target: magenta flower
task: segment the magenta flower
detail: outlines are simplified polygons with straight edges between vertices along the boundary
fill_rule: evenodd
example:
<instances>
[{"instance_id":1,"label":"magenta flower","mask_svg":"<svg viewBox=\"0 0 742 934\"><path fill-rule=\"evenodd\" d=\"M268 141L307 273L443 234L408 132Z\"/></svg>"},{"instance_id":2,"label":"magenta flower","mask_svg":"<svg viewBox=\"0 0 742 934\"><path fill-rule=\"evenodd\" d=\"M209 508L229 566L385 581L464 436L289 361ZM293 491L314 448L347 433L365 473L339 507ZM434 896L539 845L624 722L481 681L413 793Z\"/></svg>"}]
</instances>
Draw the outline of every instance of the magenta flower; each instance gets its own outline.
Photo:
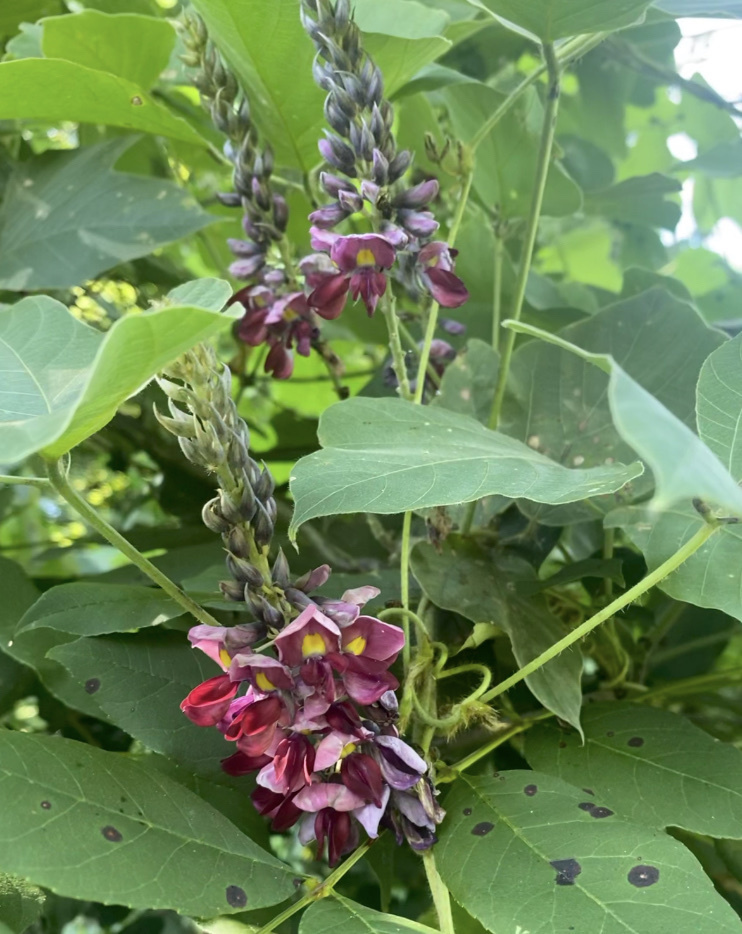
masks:
<instances>
[{"instance_id":1,"label":"magenta flower","mask_svg":"<svg viewBox=\"0 0 742 934\"><path fill-rule=\"evenodd\" d=\"M184 714L194 723L199 726L215 726L226 714L238 689L238 685L231 683L228 675L224 674L211 678L194 688L183 701L180 706Z\"/></svg>"},{"instance_id":2,"label":"magenta flower","mask_svg":"<svg viewBox=\"0 0 742 934\"><path fill-rule=\"evenodd\" d=\"M194 648L198 648L225 670L229 668L235 654L255 643L259 636L259 630L253 625L241 625L233 627L222 627L207 625L198 625L191 628L188 633L188 638Z\"/></svg>"},{"instance_id":3,"label":"magenta flower","mask_svg":"<svg viewBox=\"0 0 742 934\"><path fill-rule=\"evenodd\" d=\"M337 317L343 309L348 290L356 301L361 296L369 315L373 315L379 298L386 292L387 278L383 272L392 266L396 257L396 249L388 239L376 234L336 236L330 246L330 257L339 272L324 274L309 297L309 303L321 315L328 318Z\"/></svg>"},{"instance_id":4,"label":"magenta flower","mask_svg":"<svg viewBox=\"0 0 742 934\"><path fill-rule=\"evenodd\" d=\"M418 254L418 266L421 279L440 306L453 308L460 306L468 300L469 294L463 283L454 273L454 263L453 258L457 255L457 251L450 249L444 241L434 241L425 245Z\"/></svg>"},{"instance_id":5,"label":"magenta flower","mask_svg":"<svg viewBox=\"0 0 742 934\"><path fill-rule=\"evenodd\" d=\"M285 707L276 694L254 699L248 704L234 717L224 733L226 739L237 743L238 749L249 756L258 756L266 752L275 738L280 720L286 720Z\"/></svg>"},{"instance_id":6,"label":"magenta flower","mask_svg":"<svg viewBox=\"0 0 742 934\"><path fill-rule=\"evenodd\" d=\"M289 669L277 660L269 656L250 652L235 654L229 670L230 678L234 681L241 681L248 680L257 691L267 693L278 690L290 690L294 685L294 680Z\"/></svg>"},{"instance_id":7,"label":"magenta flower","mask_svg":"<svg viewBox=\"0 0 742 934\"><path fill-rule=\"evenodd\" d=\"M282 630L276 638L275 643L281 662L290 667L301 666L308 659L314 657L323 657L330 653L340 651L340 631L333 621L323 614L317 606L312 604L306 608L295 620Z\"/></svg>"},{"instance_id":8,"label":"magenta flower","mask_svg":"<svg viewBox=\"0 0 742 934\"><path fill-rule=\"evenodd\" d=\"M373 617L367 616L359 616L341 631L341 653L370 660L384 662L387 667L393 663L404 645L405 639L403 630L396 626L385 623Z\"/></svg>"},{"instance_id":9,"label":"magenta flower","mask_svg":"<svg viewBox=\"0 0 742 934\"><path fill-rule=\"evenodd\" d=\"M374 803L377 808L381 807L384 784L384 779L379 764L368 754L354 752L344 758L341 764L340 775L343 782L347 788L364 799L365 803Z\"/></svg>"}]
</instances>

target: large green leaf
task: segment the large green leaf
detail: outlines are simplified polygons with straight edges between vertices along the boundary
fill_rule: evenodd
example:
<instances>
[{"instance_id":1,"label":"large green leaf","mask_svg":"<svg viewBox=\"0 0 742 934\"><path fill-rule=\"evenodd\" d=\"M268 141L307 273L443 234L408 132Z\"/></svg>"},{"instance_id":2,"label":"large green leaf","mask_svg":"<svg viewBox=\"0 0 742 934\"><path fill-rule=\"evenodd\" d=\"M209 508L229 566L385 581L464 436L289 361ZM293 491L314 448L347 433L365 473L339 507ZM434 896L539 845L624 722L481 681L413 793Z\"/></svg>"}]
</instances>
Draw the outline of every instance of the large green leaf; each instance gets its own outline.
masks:
<instances>
[{"instance_id":1,"label":"large green leaf","mask_svg":"<svg viewBox=\"0 0 742 934\"><path fill-rule=\"evenodd\" d=\"M425 507L467 502L492 494L526 498L539 502L567 502L616 490L640 472L639 466L608 465L588 470L570 470L557 464L518 441L489 430L471 418L436 407L418 406L400 399L356 398L332 406L322 414L318 435L324 449L299 460L292 472L291 487L296 504L292 527L294 532L302 523L318 516L369 511L386 515Z\"/></svg>"},{"instance_id":2,"label":"large green leaf","mask_svg":"<svg viewBox=\"0 0 742 934\"><path fill-rule=\"evenodd\" d=\"M675 504L700 498L742 516L742 491L715 454L679 419L624 371L609 354L589 352L559 337L521 323L511 322L510 326L515 330L535 336L573 353L609 374L608 399L614 424L620 435L652 469L655 481L655 492L650 505L660 512Z\"/></svg>"},{"instance_id":3,"label":"large green leaf","mask_svg":"<svg viewBox=\"0 0 742 934\"><path fill-rule=\"evenodd\" d=\"M202 146L206 145L204 139L183 119L174 115L135 83L114 75L58 59L30 58L0 63L0 120L33 120L54 123L70 121L108 125L165 136Z\"/></svg>"},{"instance_id":4,"label":"large green leaf","mask_svg":"<svg viewBox=\"0 0 742 934\"><path fill-rule=\"evenodd\" d=\"M64 667L46 654L53 648L75 640L80 636L117 632L126 632L157 625L181 614L183 610L163 593L153 588L121 585L75 582L52 588L44 593L27 611L19 621L7 650L12 657L36 670L49 690L69 705L93 715L101 715L96 696L103 679L100 672L80 683L70 676Z\"/></svg>"},{"instance_id":5,"label":"large green leaf","mask_svg":"<svg viewBox=\"0 0 742 934\"><path fill-rule=\"evenodd\" d=\"M564 637L564 629L550 612L542 596L523 597L518 594L518 583L535 583L536 574L527 562L513 555L488 553L458 536L449 536L439 549L422 542L413 549L411 563L413 572L424 592L436 606L459 613L475 623L493 623L508 635L518 665L523 666ZM582 659L578 649L572 646L525 679L526 683L537 699L562 719L580 729Z\"/></svg>"},{"instance_id":6,"label":"large green leaf","mask_svg":"<svg viewBox=\"0 0 742 934\"><path fill-rule=\"evenodd\" d=\"M58 645L49 651L49 657L64 666L79 689L92 682L97 685L94 700L109 720L154 751L168 756L198 773L212 777L221 777L219 762L234 750L218 731L197 727L183 715L178 704L199 683L219 673L213 662L200 652L192 650L183 632L142 632L134 636L128 635L78 639Z\"/></svg>"},{"instance_id":7,"label":"large green leaf","mask_svg":"<svg viewBox=\"0 0 742 934\"><path fill-rule=\"evenodd\" d=\"M49 456L59 456L106 424L123 401L144 386L157 372L190 347L232 324L233 317L194 307L174 306L121 318L104 334L93 330L73 316L62 304L45 296L33 296L0 310L0 369L6 372L0 391L0 444L5 462L13 463L41 449Z\"/></svg>"},{"instance_id":8,"label":"large green leaf","mask_svg":"<svg viewBox=\"0 0 742 934\"><path fill-rule=\"evenodd\" d=\"M725 900L719 896L693 856L680 843L642 823L631 823L599 802L587 809L587 792L541 772L513 771L496 776L464 776L444 802L448 813L436 851L438 869L454 897L493 934L509 931L561 934L568 931L610 934L716 934L740 931L740 920Z\"/></svg>"},{"instance_id":9,"label":"large green leaf","mask_svg":"<svg viewBox=\"0 0 742 934\"><path fill-rule=\"evenodd\" d=\"M502 217L522 217L527 215L530 205L538 156L539 138L543 116L543 108L535 91L528 94L502 118L478 147L473 186L487 207L496 207ZM475 136L488 118L504 100L504 95L485 84L471 82L447 87L441 93L447 104L452 125L457 136L467 143ZM543 213L549 215L567 215L575 213L581 206L581 191L558 163L554 163L548 176L543 203Z\"/></svg>"},{"instance_id":10,"label":"large green leaf","mask_svg":"<svg viewBox=\"0 0 742 934\"><path fill-rule=\"evenodd\" d=\"M195 200L176 184L164 180L114 172L113 165L132 144L134 137L125 136L70 153L55 153L39 161L33 160L18 165L8 182L0 211L0 287L14 291L59 288L76 285L115 265L150 253L161 246L199 230L217 219L202 210Z\"/></svg>"},{"instance_id":11,"label":"large green leaf","mask_svg":"<svg viewBox=\"0 0 742 934\"><path fill-rule=\"evenodd\" d=\"M299 929L299 934L334 934L341 931L345 934L438 934L432 928L405 918L376 911L338 895L315 902L303 915Z\"/></svg>"},{"instance_id":12,"label":"large green leaf","mask_svg":"<svg viewBox=\"0 0 742 934\"><path fill-rule=\"evenodd\" d=\"M6 39L15 34L22 22L34 22L42 17L61 12L61 3L57 0L3 0L0 10L0 41Z\"/></svg>"},{"instance_id":13,"label":"large green leaf","mask_svg":"<svg viewBox=\"0 0 742 934\"><path fill-rule=\"evenodd\" d=\"M527 735L526 752L529 763L534 767L580 787L589 787L598 806L608 806L632 821L661 829L672 826L715 837L742 838L742 752L731 745L719 742L681 716L664 710L636 705L618 705L613 703L588 706L583 715L584 744L578 736L567 735L553 726L539 725Z\"/></svg>"},{"instance_id":14,"label":"large green leaf","mask_svg":"<svg viewBox=\"0 0 742 934\"><path fill-rule=\"evenodd\" d=\"M112 15L93 10L86 10L76 14L47 18L43 24L42 50L47 58L72 61L89 68L117 75L145 89L151 87L167 65L175 42L175 32L171 23L164 19L126 12Z\"/></svg>"},{"instance_id":15,"label":"large green leaf","mask_svg":"<svg viewBox=\"0 0 742 934\"><path fill-rule=\"evenodd\" d=\"M293 894L293 873L241 833L216 810L147 763L60 738L7 732L0 734L0 788L5 806L0 813L0 867L59 893L76 898L139 908L171 908L188 915L207 916L275 904Z\"/></svg>"},{"instance_id":16,"label":"large green leaf","mask_svg":"<svg viewBox=\"0 0 742 934\"><path fill-rule=\"evenodd\" d=\"M681 17L709 17L728 16L742 19L742 0L655 0L655 5L671 15Z\"/></svg>"},{"instance_id":17,"label":"large green leaf","mask_svg":"<svg viewBox=\"0 0 742 934\"><path fill-rule=\"evenodd\" d=\"M612 30L632 24L642 15L651 4L651 0L576 0L491 0L484 0L484 4L495 14L504 18L547 41L578 34Z\"/></svg>"},{"instance_id":18,"label":"large green leaf","mask_svg":"<svg viewBox=\"0 0 742 934\"><path fill-rule=\"evenodd\" d=\"M530 341L515 350L501 424L502 430L564 465L593 467L613 460L624 462L634 457L628 438L624 438L612 422L606 374L585 359L542 341ZM689 427L695 427L695 387L704 359L725 341L722 334L706 326L694 308L660 288L655 288L607 307L593 315L558 332L562 338L588 351L609 353L625 372ZM645 496L652 490L652 477L647 473L613 496L606 496L567 506L528 508L528 513L549 524L590 520L631 499ZM661 355L655 351L659 340L663 346Z\"/></svg>"},{"instance_id":19,"label":"large green leaf","mask_svg":"<svg viewBox=\"0 0 742 934\"><path fill-rule=\"evenodd\" d=\"M682 188L678 180L656 173L648 175L630 178L609 187L590 192L585 199L585 213L608 218L612 220L624 223L645 224L673 231L681 217L680 205L665 199L667 195L677 195Z\"/></svg>"},{"instance_id":20,"label":"large green leaf","mask_svg":"<svg viewBox=\"0 0 742 934\"><path fill-rule=\"evenodd\" d=\"M2 932L2 924L6 925L6 929L16 934L22 934L39 916L44 906L45 895L41 890L15 877L0 872L0 932Z\"/></svg>"},{"instance_id":21,"label":"large green leaf","mask_svg":"<svg viewBox=\"0 0 742 934\"><path fill-rule=\"evenodd\" d=\"M451 411L470 416L484 424L488 423L494 397L500 361L499 356L489 344L477 339L470 339L467 343L466 347L446 369L443 375L439 392L432 403Z\"/></svg>"},{"instance_id":22,"label":"large green leaf","mask_svg":"<svg viewBox=\"0 0 742 934\"><path fill-rule=\"evenodd\" d=\"M239 4L229 0L195 0L194 5L204 19L213 38L242 81L249 94L255 121L275 150L278 160L308 170L320 161L317 146L324 125L323 108L324 93L311 81L314 46L302 28L296 0L250 0L250 4ZM385 77L385 93L392 94L424 65L439 57L451 44L438 34L449 18L427 8L416 0L396 0L379 4L361 0L358 11L360 25L373 31L365 35L364 42ZM286 67L288 54L292 67Z\"/></svg>"},{"instance_id":23,"label":"large green leaf","mask_svg":"<svg viewBox=\"0 0 742 934\"><path fill-rule=\"evenodd\" d=\"M742 436L739 431L742 393L742 334L715 349L703 364L697 384L697 417L699 434L706 447L728 470L727 476L742 482ZM742 586L742 531L738 525L723 525L711 539L668 578L661 582L661 588L676 599L721 610L742 621L740 590ZM607 520L610 525L624 527L631 540L643 550L650 570L668 558L701 527L702 519L692 508L680 506L665 512L652 522L641 510L616 510ZM712 491L699 495L713 503L717 502Z\"/></svg>"}]
</instances>

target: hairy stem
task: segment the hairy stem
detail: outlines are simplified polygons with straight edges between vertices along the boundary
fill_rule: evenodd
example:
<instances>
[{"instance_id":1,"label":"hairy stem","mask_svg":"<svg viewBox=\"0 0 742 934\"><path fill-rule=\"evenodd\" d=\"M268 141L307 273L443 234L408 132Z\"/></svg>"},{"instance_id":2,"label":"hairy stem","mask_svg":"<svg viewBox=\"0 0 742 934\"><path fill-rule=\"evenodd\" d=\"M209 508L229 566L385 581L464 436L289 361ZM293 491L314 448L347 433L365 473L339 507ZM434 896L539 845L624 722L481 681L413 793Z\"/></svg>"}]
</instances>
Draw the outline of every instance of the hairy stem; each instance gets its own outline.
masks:
<instances>
[{"instance_id":1,"label":"hairy stem","mask_svg":"<svg viewBox=\"0 0 742 934\"><path fill-rule=\"evenodd\" d=\"M402 607L403 611L402 627L405 635L405 642L402 650L403 668L406 677L409 670L411 653L409 639L410 632L409 623L409 566L412 512L405 512L403 520L400 561L400 575Z\"/></svg>"},{"instance_id":2,"label":"hairy stem","mask_svg":"<svg viewBox=\"0 0 742 934\"><path fill-rule=\"evenodd\" d=\"M68 481L64 467L60 461L49 461L47 465L48 478L52 486L67 503L103 537L115 547L187 612L192 614L200 623L215 626L221 625L215 618L178 588L176 584L165 575L90 506L84 498L77 493Z\"/></svg>"},{"instance_id":3,"label":"hairy stem","mask_svg":"<svg viewBox=\"0 0 742 934\"><path fill-rule=\"evenodd\" d=\"M532 660L507 679L494 687L480 699L485 702L489 702L529 676L570 646L579 641L604 622L610 619L620 610L634 601L668 576L704 545L707 540L721 527L717 524L708 523L701 527L680 549L637 584L579 626L568 635Z\"/></svg>"},{"instance_id":4,"label":"hairy stem","mask_svg":"<svg viewBox=\"0 0 742 934\"><path fill-rule=\"evenodd\" d=\"M521 316L537 235L544 193L550 166L560 95L560 68L551 43L545 43L543 49L548 77L548 85L541 138L532 198L527 223L513 302L512 319L519 320ZM505 339L495 395L488 426L494 430L499 422L516 335L515 331L508 331Z\"/></svg>"},{"instance_id":5,"label":"hairy stem","mask_svg":"<svg viewBox=\"0 0 742 934\"><path fill-rule=\"evenodd\" d=\"M40 477L27 477L11 475L0 475L0 484L19 485L26 485L40 487L44 487L49 486L50 482L48 478Z\"/></svg>"},{"instance_id":6,"label":"hairy stem","mask_svg":"<svg viewBox=\"0 0 742 934\"><path fill-rule=\"evenodd\" d=\"M414 400L418 404L422 402L426 369L428 364L432 342L434 337L438 319L439 306L438 302L433 302L429 312L422 350L420 354L417 377L417 382ZM463 184L462 189L448 236L448 243L451 248L454 244L461 225L473 182L474 166L473 161L467 171Z\"/></svg>"},{"instance_id":7,"label":"hairy stem","mask_svg":"<svg viewBox=\"0 0 742 934\"><path fill-rule=\"evenodd\" d=\"M413 397L409 382L404 351L402 347L396 312L396 303L390 289L382 301L382 308L389 337L389 344L392 357L393 366L398 382L400 394L405 400L412 401Z\"/></svg>"},{"instance_id":8,"label":"hairy stem","mask_svg":"<svg viewBox=\"0 0 742 934\"><path fill-rule=\"evenodd\" d=\"M367 840L362 844L316 888L279 914L266 925L257 930L255 934L272 934L278 926L298 912L317 900L330 894L336 884L358 861L364 857L374 840Z\"/></svg>"},{"instance_id":9,"label":"hairy stem","mask_svg":"<svg viewBox=\"0 0 742 934\"><path fill-rule=\"evenodd\" d=\"M441 934L456 934L452 916L450 897L448 889L438 873L435 861L434 849L432 848L423 852L423 860L430 890L438 917L439 927Z\"/></svg>"}]
</instances>

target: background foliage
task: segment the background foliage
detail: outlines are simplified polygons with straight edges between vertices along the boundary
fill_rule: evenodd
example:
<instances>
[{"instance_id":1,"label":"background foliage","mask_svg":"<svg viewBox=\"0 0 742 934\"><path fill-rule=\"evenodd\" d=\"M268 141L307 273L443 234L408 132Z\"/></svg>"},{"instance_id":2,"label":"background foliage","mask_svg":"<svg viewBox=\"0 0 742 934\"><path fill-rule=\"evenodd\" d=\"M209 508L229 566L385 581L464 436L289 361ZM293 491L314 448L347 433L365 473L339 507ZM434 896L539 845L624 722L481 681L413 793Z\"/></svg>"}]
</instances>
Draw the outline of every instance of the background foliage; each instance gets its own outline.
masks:
<instances>
[{"instance_id":1,"label":"background foliage","mask_svg":"<svg viewBox=\"0 0 742 934\"><path fill-rule=\"evenodd\" d=\"M278 479L278 538L299 574L325 562L334 567L325 595L369 583L382 589L373 609L400 606L409 543L411 598L460 671L438 682L439 710L450 715L489 670L478 700L498 711L437 732L432 753L448 814L434 856L457 934L742 931L742 637L742 440L742 327L740 275L706 241L722 217L742 224L739 111L698 77L680 78L674 63L681 15L742 17L738 0L357 0L354 14L395 107L397 139L416 153L412 181L435 175L442 190L434 208L445 229L457 226L458 269L471 300L446 315L467 328L449 339L457 353L426 407L399 398L391 385L384 319L353 305L322 331L345 370L339 378L319 355L297 356L291 380L275 381L263 371L262 349L245 346L236 333L226 239L241 236L240 217L215 196L230 189L232 168L183 62L178 0L5 0L0 18L0 473L0 749L0 934L262 932L297 893L309 894L328 872L294 836L272 836L249 802L250 781L222 772L223 739L186 721L177 705L213 668L187 645L191 617L43 482L44 462L71 452L73 489L193 600L230 625L244 618L220 596L224 551L199 518L214 483L190 464L151 412L162 396L151 378L191 346L209 339L232 370L234 399L251 429L252 451ZM254 121L276 154L275 180L291 206L289 238L307 252L311 183L318 169L324 94L311 80L314 49L301 26L298 0L193 0L214 41L250 96ZM278 931L402 934L449 930L433 908L422 860L385 834L324 898L274 928ZM533 263L523 272L549 85L540 69L539 44L553 42L567 60ZM419 306L402 306L413 362L424 323ZM568 636L563 652L526 667ZM499 327L524 298L521 321Z\"/></svg>"}]
</instances>

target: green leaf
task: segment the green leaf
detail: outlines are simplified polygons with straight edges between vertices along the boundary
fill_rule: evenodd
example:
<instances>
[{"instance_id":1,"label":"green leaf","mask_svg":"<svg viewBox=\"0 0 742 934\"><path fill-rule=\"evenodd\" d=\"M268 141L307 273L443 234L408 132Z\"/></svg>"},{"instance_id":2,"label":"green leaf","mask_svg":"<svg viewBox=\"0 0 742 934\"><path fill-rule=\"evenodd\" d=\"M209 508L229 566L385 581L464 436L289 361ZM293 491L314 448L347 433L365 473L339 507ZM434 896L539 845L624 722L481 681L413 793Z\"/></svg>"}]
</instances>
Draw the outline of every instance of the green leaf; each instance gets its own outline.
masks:
<instances>
[{"instance_id":1,"label":"green leaf","mask_svg":"<svg viewBox=\"0 0 742 934\"><path fill-rule=\"evenodd\" d=\"M34 58L0 63L0 120L31 120L55 123L62 121L101 124L161 135L201 146L205 145L204 139L183 119L174 115L136 84L114 75L63 60Z\"/></svg>"},{"instance_id":2,"label":"green leaf","mask_svg":"<svg viewBox=\"0 0 742 934\"><path fill-rule=\"evenodd\" d=\"M509 326L519 332L539 337L575 354L609 374L608 399L614 423L620 435L652 469L655 481L655 492L650 505L655 511L663 511L676 503L701 498L742 516L742 491L712 451L681 421L623 370L609 354L591 353L547 332L516 322L508 322Z\"/></svg>"},{"instance_id":3,"label":"green leaf","mask_svg":"<svg viewBox=\"0 0 742 934\"><path fill-rule=\"evenodd\" d=\"M546 41L551 41L568 36L601 31L610 31L630 25L638 20L651 4L652 0L577 0L529 0L525 3L520 0L483 0L491 12L508 20Z\"/></svg>"},{"instance_id":4,"label":"green leaf","mask_svg":"<svg viewBox=\"0 0 742 934\"><path fill-rule=\"evenodd\" d=\"M298 934L330 934L341 930L347 934L438 934L432 928L405 918L376 911L334 893L331 898L323 899L312 904L302 917Z\"/></svg>"},{"instance_id":5,"label":"green leaf","mask_svg":"<svg viewBox=\"0 0 742 934\"><path fill-rule=\"evenodd\" d=\"M742 19L742 0L655 0L655 5L671 15L681 17L709 17L728 16Z\"/></svg>"},{"instance_id":6,"label":"green leaf","mask_svg":"<svg viewBox=\"0 0 742 934\"><path fill-rule=\"evenodd\" d=\"M234 751L219 731L200 728L187 719L180 710L180 702L199 683L219 673L214 663L201 652L192 650L184 633L154 631L128 635L79 639L58 645L49 651L48 657L66 668L74 684L81 690L92 681L97 685L93 699L109 720L149 748L189 767L191 771L214 778L221 778L220 760Z\"/></svg>"},{"instance_id":7,"label":"green leaf","mask_svg":"<svg viewBox=\"0 0 742 934\"><path fill-rule=\"evenodd\" d=\"M710 457L719 458L711 464L717 472L726 467L724 475L734 482L742 480L742 438L739 431L740 399L742 392L742 334L713 351L702 366L697 387L697 414L699 435L703 442L706 461ZM742 528L737 525L723 525L707 543L659 586L674 598L698 605L722 610L737 619L742 620L742 608L739 597L742 580ZM666 510L654 523L640 510L619 510L609 516L606 523L624 528L631 539L643 552L651 571L668 558L699 529L703 519L689 507ZM700 498L738 512L730 503L719 501L715 487L697 494ZM683 457L694 457L689 451Z\"/></svg>"},{"instance_id":8,"label":"green leaf","mask_svg":"<svg viewBox=\"0 0 742 934\"><path fill-rule=\"evenodd\" d=\"M292 473L291 488L296 504L291 533L313 517L355 512L398 513L412 509L466 502L493 494L527 498L537 502L567 502L616 490L639 473L639 466L610 465L587 470L568 470L514 439L489 430L471 418L438 408L418 406L400 399L376 399L359 397L334 405L321 415L318 437L323 449L299 460Z\"/></svg>"},{"instance_id":9,"label":"green leaf","mask_svg":"<svg viewBox=\"0 0 742 934\"><path fill-rule=\"evenodd\" d=\"M76 319L62 304L45 296L33 296L0 310L0 368L7 374L0 390L0 443L4 459L12 463L42 449L51 458L62 454L109 422L119 405L146 384L160 369L196 343L209 338L233 322L232 316L192 307L174 306L121 318L103 335Z\"/></svg>"},{"instance_id":10,"label":"green leaf","mask_svg":"<svg viewBox=\"0 0 742 934\"><path fill-rule=\"evenodd\" d=\"M467 343L466 347L446 369L442 378L440 390L434 400L434 404L450 411L469 416L484 424L488 423L493 401L499 368L499 356L489 344L477 339L470 339Z\"/></svg>"},{"instance_id":11,"label":"green leaf","mask_svg":"<svg viewBox=\"0 0 742 934\"><path fill-rule=\"evenodd\" d=\"M211 35L248 90L255 122L275 150L278 161L296 166L306 172L320 161L317 144L322 135L324 94L311 80L314 46L302 28L295 0L251 0L249 5L235 3L230 0L195 0L194 5L205 21ZM415 0L394 0L394 16L390 17L390 3L377 4L362 0L357 7L362 27L374 30L364 36L364 44L385 77L385 94L391 95L425 65L447 51L451 43L437 34L438 27L442 28L449 18L428 9ZM296 81L296 75L306 76L308 80ZM287 54L292 67L286 68Z\"/></svg>"},{"instance_id":12,"label":"green leaf","mask_svg":"<svg viewBox=\"0 0 742 934\"><path fill-rule=\"evenodd\" d=\"M513 555L490 553L457 536L449 536L439 549L422 542L413 549L411 563L413 573L431 602L444 609L454 611L477 623L494 623L509 636L517 663L521 667L563 638L566 631L550 612L543 597L522 597L518 592L518 583L535 583L536 574L527 562ZM561 718L580 729L582 659L578 649L571 647L526 678L526 683L537 699Z\"/></svg>"},{"instance_id":13,"label":"green leaf","mask_svg":"<svg viewBox=\"0 0 742 934\"><path fill-rule=\"evenodd\" d=\"M742 173L742 143L739 139L731 141L725 141L700 154L694 159L682 162L675 167L677 172L702 172L709 176L717 178L738 178ZM740 14L742 17L742 0L740 0Z\"/></svg>"},{"instance_id":14,"label":"green leaf","mask_svg":"<svg viewBox=\"0 0 742 934\"><path fill-rule=\"evenodd\" d=\"M585 197L585 214L606 217L615 221L642 224L674 230L680 218L681 212L678 204L665 200L665 195L679 194L682 186L678 181L658 173L654 173L649 175L631 178L604 189L591 192Z\"/></svg>"},{"instance_id":15,"label":"green leaf","mask_svg":"<svg viewBox=\"0 0 742 934\"><path fill-rule=\"evenodd\" d=\"M14 35L22 22L32 23L42 17L61 12L59 0L3 0L0 10L0 42Z\"/></svg>"},{"instance_id":16,"label":"green leaf","mask_svg":"<svg viewBox=\"0 0 742 934\"><path fill-rule=\"evenodd\" d=\"M478 147L473 186L485 205L497 205L502 217L525 217L529 211L536 168L543 111L537 92L528 93L500 120ZM471 82L447 87L441 93L448 107L450 120L456 136L468 143L503 101L506 96L484 84ZM556 216L573 214L581 207L581 190L556 162L552 165L546 184L542 214Z\"/></svg>"},{"instance_id":17,"label":"green leaf","mask_svg":"<svg viewBox=\"0 0 742 934\"><path fill-rule=\"evenodd\" d=\"M503 410L501 428L562 465L592 467L612 461L626 462L634 457L629 438L623 436L613 424L607 391L608 379L600 369L576 355L541 341L530 341L517 348L512 360L508 393ZM695 387L704 359L725 341L722 334L706 326L698 314L688 303L678 300L663 289L656 288L609 306L590 317L560 331L558 336L590 352L610 352L617 365L688 426L695 426ZM652 478L648 473L614 496L607 496L568 506L531 508L526 511L542 522L555 525L591 520L636 497L644 497L652 490ZM657 340L662 341L662 355L656 352Z\"/></svg>"},{"instance_id":18,"label":"green leaf","mask_svg":"<svg viewBox=\"0 0 742 934\"><path fill-rule=\"evenodd\" d=\"M171 290L167 295L166 300L167 304L196 307L215 312L220 312L226 306L233 294L233 289L229 282L221 279L205 277L184 283Z\"/></svg>"},{"instance_id":19,"label":"green leaf","mask_svg":"<svg viewBox=\"0 0 742 934\"><path fill-rule=\"evenodd\" d=\"M45 895L40 889L27 883L22 880L4 873L0 873L0 932L3 924L14 934L22 934L40 915L44 905Z\"/></svg>"},{"instance_id":20,"label":"green leaf","mask_svg":"<svg viewBox=\"0 0 742 934\"><path fill-rule=\"evenodd\" d=\"M214 217L202 211L196 201L176 184L163 180L114 172L112 166L134 142L134 137L126 136L69 153L54 153L42 159L19 164L9 180L0 212L0 287L14 291L60 288L76 285L122 262L146 255L161 246L194 232L215 221ZM85 199L78 198L81 190L85 190Z\"/></svg>"},{"instance_id":21,"label":"green leaf","mask_svg":"<svg viewBox=\"0 0 742 934\"><path fill-rule=\"evenodd\" d=\"M54 891L73 898L140 908L170 908L187 915L206 916L232 913L245 907L256 908L281 902L295 891L290 870L254 844L208 804L146 763L61 738L7 732L0 734L0 786L6 806L0 813L0 867Z\"/></svg>"},{"instance_id":22,"label":"green leaf","mask_svg":"<svg viewBox=\"0 0 742 934\"><path fill-rule=\"evenodd\" d=\"M620 813L599 816L581 807L589 796L582 790L539 772L511 771L497 776L464 776L444 802L448 813L436 851L437 865L443 879L458 902L492 932L525 931L553 934L571 930L612 934L657 934L662 930L678 934L715 934L739 931L739 918L719 894L692 855L677 841L640 823L627 822Z\"/></svg>"},{"instance_id":23,"label":"green leaf","mask_svg":"<svg viewBox=\"0 0 742 934\"><path fill-rule=\"evenodd\" d=\"M93 583L75 582L54 587L44 593L28 610L19 621L7 650L12 657L36 670L49 690L69 705L92 715L101 716L95 696L102 681L100 671L89 681L79 683L70 677L62 665L47 655L51 648L73 641L79 636L131 631L155 625L181 615L182 609L163 593L153 588Z\"/></svg>"},{"instance_id":24,"label":"green leaf","mask_svg":"<svg viewBox=\"0 0 742 934\"><path fill-rule=\"evenodd\" d=\"M175 42L175 31L168 20L133 13L107 14L94 10L87 10L79 13L46 19L43 24L42 50L47 58L68 60L96 70L114 74L146 89L151 87L168 64Z\"/></svg>"},{"instance_id":25,"label":"green leaf","mask_svg":"<svg viewBox=\"0 0 742 934\"><path fill-rule=\"evenodd\" d=\"M742 752L731 745L719 742L681 716L664 710L639 705L610 703L587 706L583 715L584 742L552 726L538 725L526 736L526 754L530 765L582 788L590 788L598 805L608 806L627 819L659 829L674 827L715 837L742 838Z\"/></svg>"}]
</instances>

